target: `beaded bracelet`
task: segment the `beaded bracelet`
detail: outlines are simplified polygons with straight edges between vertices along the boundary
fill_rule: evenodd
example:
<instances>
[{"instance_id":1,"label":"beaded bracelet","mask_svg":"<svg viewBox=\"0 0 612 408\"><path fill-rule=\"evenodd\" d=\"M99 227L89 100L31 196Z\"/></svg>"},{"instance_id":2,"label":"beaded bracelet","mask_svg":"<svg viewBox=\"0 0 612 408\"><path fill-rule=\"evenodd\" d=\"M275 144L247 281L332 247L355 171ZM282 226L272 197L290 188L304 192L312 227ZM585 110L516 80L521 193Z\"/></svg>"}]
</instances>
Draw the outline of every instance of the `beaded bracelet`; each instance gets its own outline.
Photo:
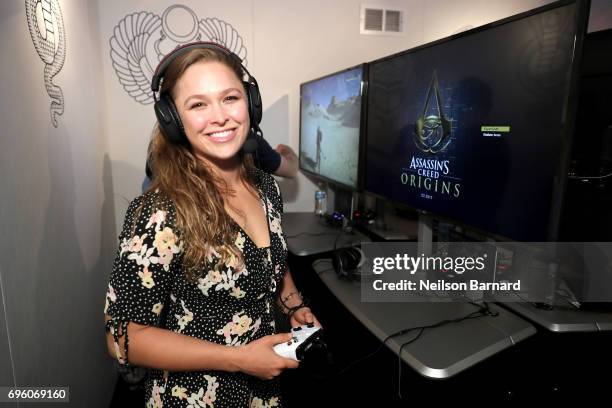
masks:
<instances>
[{"instance_id":1,"label":"beaded bracelet","mask_svg":"<svg viewBox=\"0 0 612 408\"><path fill-rule=\"evenodd\" d=\"M300 292L290 292L288 295L283 298L280 299L282 304L287 308L289 308L286 304L286 303L289 299L295 295L299 295L300 299L303 299L302 296Z\"/></svg>"}]
</instances>

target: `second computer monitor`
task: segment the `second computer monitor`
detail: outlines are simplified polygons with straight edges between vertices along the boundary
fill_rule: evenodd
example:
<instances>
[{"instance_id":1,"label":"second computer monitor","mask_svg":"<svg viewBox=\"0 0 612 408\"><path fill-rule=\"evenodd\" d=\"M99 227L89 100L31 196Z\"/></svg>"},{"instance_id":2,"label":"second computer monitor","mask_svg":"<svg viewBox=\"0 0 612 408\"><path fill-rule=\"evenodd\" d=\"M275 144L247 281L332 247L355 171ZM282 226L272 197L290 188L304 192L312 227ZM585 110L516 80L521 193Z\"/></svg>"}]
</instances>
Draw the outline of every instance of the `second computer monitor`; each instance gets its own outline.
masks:
<instances>
[{"instance_id":1,"label":"second computer monitor","mask_svg":"<svg viewBox=\"0 0 612 408\"><path fill-rule=\"evenodd\" d=\"M365 66L359 65L300 85L300 170L317 178L354 190L359 190L361 182L360 172L362 108L362 99L364 86Z\"/></svg>"}]
</instances>

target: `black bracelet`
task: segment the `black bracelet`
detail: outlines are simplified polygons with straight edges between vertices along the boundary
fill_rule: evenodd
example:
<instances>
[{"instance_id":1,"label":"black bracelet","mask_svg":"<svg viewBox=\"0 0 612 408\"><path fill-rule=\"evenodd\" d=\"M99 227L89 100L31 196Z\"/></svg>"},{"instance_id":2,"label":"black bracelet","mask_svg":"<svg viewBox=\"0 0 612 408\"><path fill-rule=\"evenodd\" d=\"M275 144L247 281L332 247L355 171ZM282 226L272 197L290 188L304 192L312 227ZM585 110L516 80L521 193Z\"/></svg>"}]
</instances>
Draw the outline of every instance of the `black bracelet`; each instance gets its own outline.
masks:
<instances>
[{"instance_id":1,"label":"black bracelet","mask_svg":"<svg viewBox=\"0 0 612 408\"><path fill-rule=\"evenodd\" d=\"M297 305L293 307L287 308L287 312L286 313L289 318L298 310L304 308L309 308L309 303L307 299L303 299L301 304Z\"/></svg>"}]
</instances>

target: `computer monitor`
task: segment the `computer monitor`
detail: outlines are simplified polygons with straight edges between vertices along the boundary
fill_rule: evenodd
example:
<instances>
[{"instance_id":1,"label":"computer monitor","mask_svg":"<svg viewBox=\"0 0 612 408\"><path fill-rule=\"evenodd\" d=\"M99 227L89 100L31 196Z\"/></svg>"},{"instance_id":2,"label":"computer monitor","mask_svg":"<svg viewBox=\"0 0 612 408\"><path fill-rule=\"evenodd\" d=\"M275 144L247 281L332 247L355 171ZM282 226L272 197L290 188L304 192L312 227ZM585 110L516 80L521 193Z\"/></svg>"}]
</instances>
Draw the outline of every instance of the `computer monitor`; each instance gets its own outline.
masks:
<instances>
[{"instance_id":1,"label":"computer monitor","mask_svg":"<svg viewBox=\"0 0 612 408\"><path fill-rule=\"evenodd\" d=\"M607 30L589 33L585 38L580 80L577 115L572 158L561 223L560 239L564 241L597 242L612 242L612 236L612 156L612 104L610 100L612 93L612 54L610 50L612 43L612 28Z\"/></svg>"},{"instance_id":2,"label":"computer monitor","mask_svg":"<svg viewBox=\"0 0 612 408\"><path fill-rule=\"evenodd\" d=\"M521 241L553 241L557 235L560 207L567 171L575 113L575 91L578 63L588 15L588 0L558 2L444 39L369 63L365 190L378 196L464 224L498 237Z\"/></svg>"},{"instance_id":3,"label":"computer monitor","mask_svg":"<svg viewBox=\"0 0 612 408\"><path fill-rule=\"evenodd\" d=\"M354 191L360 190L362 183L360 160L361 152L363 109L362 98L365 93L366 64L362 64L300 85L300 136L299 159L300 169L307 174Z\"/></svg>"}]
</instances>

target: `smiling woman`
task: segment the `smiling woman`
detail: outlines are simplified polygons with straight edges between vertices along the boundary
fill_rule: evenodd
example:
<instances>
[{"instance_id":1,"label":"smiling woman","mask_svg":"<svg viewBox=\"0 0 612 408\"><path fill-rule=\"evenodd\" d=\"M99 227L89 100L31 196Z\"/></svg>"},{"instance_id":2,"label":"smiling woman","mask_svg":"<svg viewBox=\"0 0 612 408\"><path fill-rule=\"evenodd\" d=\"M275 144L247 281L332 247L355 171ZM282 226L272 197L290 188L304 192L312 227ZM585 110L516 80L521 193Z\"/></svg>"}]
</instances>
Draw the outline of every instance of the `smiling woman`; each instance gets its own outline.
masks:
<instances>
[{"instance_id":1,"label":"smiling woman","mask_svg":"<svg viewBox=\"0 0 612 408\"><path fill-rule=\"evenodd\" d=\"M245 93L242 83L231 69L223 63L217 62L198 62L188 68L177 83L175 98L186 136L196 156L201 159L219 167L234 166L240 159L238 153L247 136L250 125Z\"/></svg>"},{"instance_id":2,"label":"smiling woman","mask_svg":"<svg viewBox=\"0 0 612 408\"><path fill-rule=\"evenodd\" d=\"M154 106L159 123L153 135L150 162L155 176L149 190L130 204L120 239L120 245L108 287L105 311L109 352L124 366L135 365L150 368L146 386L146 400L151 406L184 407L282 406L277 376L285 369L297 367L297 362L275 355L273 346L291 339L289 333L275 334L274 307L279 306L288 313L292 326L318 322L299 295L287 267L287 247L281 225L283 206L278 185L271 176L254 168L252 159L242 146L261 119L261 103L256 81L246 71L237 57L218 45L198 42L176 50L162 61L156 72L152 88L156 91L163 76L159 99Z\"/></svg>"}]
</instances>

